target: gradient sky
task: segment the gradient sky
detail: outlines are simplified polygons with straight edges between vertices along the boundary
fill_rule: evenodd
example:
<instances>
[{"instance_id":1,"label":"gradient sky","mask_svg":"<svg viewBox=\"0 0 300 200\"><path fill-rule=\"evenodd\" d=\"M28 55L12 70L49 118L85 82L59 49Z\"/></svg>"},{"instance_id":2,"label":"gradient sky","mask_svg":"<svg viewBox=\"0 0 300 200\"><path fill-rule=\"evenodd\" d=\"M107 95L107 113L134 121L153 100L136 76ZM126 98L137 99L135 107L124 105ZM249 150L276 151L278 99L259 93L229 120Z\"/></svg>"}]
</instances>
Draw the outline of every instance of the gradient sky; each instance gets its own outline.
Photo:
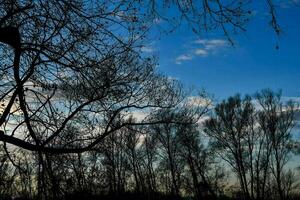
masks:
<instances>
[{"instance_id":1,"label":"gradient sky","mask_svg":"<svg viewBox=\"0 0 300 200\"><path fill-rule=\"evenodd\" d=\"M221 32L216 32L206 33L200 36L195 35L191 30L184 26L180 27L175 33L165 36L160 40L155 39L143 50L150 52L154 51L159 57L159 65L158 70L164 74L173 78L179 79L187 87L193 86L197 88L203 88L208 92L213 94L216 99L221 99L237 93L246 94L244 93L252 94L258 90L265 88L270 88L275 90L282 89L283 96L290 97L300 97L300 7L294 7L287 3L281 3L277 10L279 22L283 31L278 38L268 24L270 17L265 13L268 11L259 4L254 5L254 15L247 27L247 32L231 35L235 42L235 46L231 46L226 43L226 39ZM278 42L279 50L275 48Z\"/></svg>"}]
</instances>

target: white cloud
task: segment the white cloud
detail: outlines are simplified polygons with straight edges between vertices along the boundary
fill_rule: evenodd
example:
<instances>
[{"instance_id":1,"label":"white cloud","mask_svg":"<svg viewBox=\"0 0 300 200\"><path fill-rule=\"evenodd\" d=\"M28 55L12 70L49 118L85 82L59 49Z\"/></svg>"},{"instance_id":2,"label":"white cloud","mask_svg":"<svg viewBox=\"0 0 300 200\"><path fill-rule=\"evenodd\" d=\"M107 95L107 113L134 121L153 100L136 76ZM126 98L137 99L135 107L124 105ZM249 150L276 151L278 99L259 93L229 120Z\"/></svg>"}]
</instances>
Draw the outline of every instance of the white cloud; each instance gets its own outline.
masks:
<instances>
[{"instance_id":1,"label":"white cloud","mask_svg":"<svg viewBox=\"0 0 300 200\"><path fill-rule=\"evenodd\" d=\"M150 46L143 46L142 48L141 46L141 51L147 53L151 53L155 50Z\"/></svg>"},{"instance_id":2,"label":"white cloud","mask_svg":"<svg viewBox=\"0 0 300 200\"><path fill-rule=\"evenodd\" d=\"M140 50L144 53L150 53L150 54L155 52L156 50L156 42L152 42L154 41L143 44L140 48Z\"/></svg>"},{"instance_id":3,"label":"white cloud","mask_svg":"<svg viewBox=\"0 0 300 200\"><path fill-rule=\"evenodd\" d=\"M199 119L197 122L198 125L203 126L205 122L211 118L210 116L206 115L205 115L200 118Z\"/></svg>"},{"instance_id":4,"label":"white cloud","mask_svg":"<svg viewBox=\"0 0 300 200\"><path fill-rule=\"evenodd\" d=\"M218 52L219 50L223 49L229 45L228 41L227 40L219 39L200 39L193 42L194 45L193 46L189 51L189 53L183 54L179 56L175 59L175 63L178 64L182 64L183 60L184 61L192 60L195 56L206 57L212 54L214 54ZM197 45L197 47L194 46Z\"/></svg>"},{"instance_id":5,"label":"white cloud","mask_svg":"<svg viewBox=\"0 0 300 200\"><path fill-rule=\"evenodd\" d=\"M182 64L183 61L192 60L193 58L194 57L188 54L183 54L179 56L178 56L175 61L176 64Z\"/></svg>"},{"instance_id":6,"label":"white cloud","mask_svg":"<svg viewBox=\"0 0 300 200\"><path fill-rule=\"evenodd\" d=\"M201 49L196 49L195 52L196 55L203 56L207 56L208 55L208 51L200 48Z\"/></svg>"},{"instance_id":7,"label":"white cloud","mask_svg":"<svg viewBox=\"0 0 300 200\"><path fill-rule=\"evenodd\" d=\"M191 106L198 106L205 107L209 106L207 107L212 108L213 103L211 99L206 97L196 96L191 96L187 98L187 104Z\"/></svg>"},{"instance_id":8,"label":"white cloud","mask_svg":"<svg viewBox=\"0 0 300 200\"><path fill-rule=\"evenodd\" d=\"M206 45L207 44L211 44L220 45L220 44L222 45L226 43L226 40L220 39L210 39L212 40L206 39L198 39L200 40L196 40L195 43L200 44Z\"/></svg>"},{"instance_id":9,"label":"white cloud","mask_svg":"<svg viewBox=\"0 0 300 200\"><path fill-rule=\"evenodd\" d=\"M144 120L149 114L149 112L140 110L134 110L127 112L123 112L123 113L125 117L125 119L129 119L127 118L132 117L138 122L140 122Z\"/></svg>"},{"instance_id":10,"label":"white cloud","mask_svg":"<svg viewBox=\"0 0 300 200\"><path fill-rule=\"evenodd\" d=\"M166 77L169 79L167 80L174 81L179 80L179 78L171 76Z\"/></svg>"},{"instance_id":11,"label":"white cloud","mask_svg":"<svg viewBox=\"0 0 300 200\"><path fill-rule=\"evenodd\" d=\"M228 45L228 42L226 40L218 39L210 39L212 40L204 39L199 39L194 42L195 44L199 44L203 46L204 49L211 50L226 46Z\"/></svg>"},{"instance_id":12,"label":"white cloud","mask_svg":"<svg viewBox=\"0 0 300 200\"><path fill-rule=\"evenodd\" d=\"M196 49L195 54L199 56L207 56L211 54L214 54L220 50L223 49L229 45L227 44L229 44L227 40L217 39L210 39L212 40L204 39L200 39L195 41L194 42L194 43L201 46L200 48Z\"/></svg>"}]
</instances>

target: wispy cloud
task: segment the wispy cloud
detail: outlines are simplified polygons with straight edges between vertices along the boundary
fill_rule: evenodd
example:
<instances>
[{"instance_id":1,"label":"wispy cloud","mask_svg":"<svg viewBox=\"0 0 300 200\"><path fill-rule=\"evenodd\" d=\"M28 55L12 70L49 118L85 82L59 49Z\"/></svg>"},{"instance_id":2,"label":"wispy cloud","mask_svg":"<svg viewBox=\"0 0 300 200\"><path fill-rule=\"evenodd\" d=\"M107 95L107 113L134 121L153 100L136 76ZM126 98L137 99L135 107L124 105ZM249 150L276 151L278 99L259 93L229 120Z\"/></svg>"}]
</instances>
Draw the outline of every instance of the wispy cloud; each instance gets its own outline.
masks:
<instances>
[{"instance_id":1,"label":"wispy cloud","mask_svg":"<svg viewBox=\"0 0 300 200\"><path fill-rule=\"evenodd\" d=\"M193 58L193 56L188 54L183 54L181 55L180 55L176 58L175 63L178 64L182 64L183 61L192 60Z\"/></svg>"},{"instance_id":2,"label":"wispy cloud","mask_svg":"<svg viewBox=\"0 0 300 200\"><path fill-rule=\"evenodd\" d=\"M152 46L143 46L142 48L141 46L141 51L146 53L150 53L154 52L154 50Z\"/></svg>"},{"instance_id":3,"label":"wispy cloud","mask_svg":"<svg viewBox=\"0 0 300 200\"><path fill-rule=\"evenodd\" d=\"M211 98L198 96L190 96L188 97L187 98L187 105L194 106L207 107L212 108L213 102Z\"/></svg>"},{"instance_id":4,"label":"wispy cloud","mask_svg":"<svg viewBox=\"0 0 300 200\"><path fill-rule=\"evenodd\" d=\"M154 41L150 42L147 42L145 43L141 46L140 47L141 52L148 54L151 54L156 52L157 50L156 42Z\"/></svg>"},{"instance_id":5,"label":"wispy cloud","mask_svg":"<svg viewBox=\"0 0 300 200\"><path fill-rule=\"evenodd\" d=\"M179 78L171 76L166 77L171 81L172 81L175 80L173 81L179 80Z\"/></svg>"},{"instance_id":6,"label":"wispy cloud","mask_svg":"<svg viewBox=\"0 0 300 200\"><path fill-rule=\"evenodd\" d=\"M196 49L195 52L196 55L201 56L207 56L208 55L208 51L204 49Z\"/></svg>"},{"instance_id":7,"label":"wispy cloud","mask_svg":"<svg viewBox=\"0 0 300 200\"><path fill-rule=\"evenodd\" d=\"M219 39L201 39L193 41L192 46L188 51L189 53L182 54L178 56L175 60L176 65L177 64L181 64L185 61L191 60L196 57L206 57L212 54L215 54L222 49L223 49L228 46L229 46L229 44L227 40Z\"/></svg>"},{"instance_id":8,"label":"wispy cloud","mask_svg":"<svg viewBox=\"0 0 300 200\"><path fill-rule=\"evenodd\" d=\"M196 40L195 43L206 45L208 44L217 45L222 45L226 44L226 40L220 39L210 39L212 40L206 39L198 39L200 40Z\"/></svg>"},{"instance_id":9,"label":"wispy cloud","mask_svg":"<svg viewBox=\"0 0 300 200\"><path fill-rule=\"evenodd\" d=\"M201 45L203 49L208 50L214 50L222 48L228 45L228 41L220 39L210 39L212 40L204 39L199 39L194 42L195 44L199 44Z\"/></svg>"}]
</instances>

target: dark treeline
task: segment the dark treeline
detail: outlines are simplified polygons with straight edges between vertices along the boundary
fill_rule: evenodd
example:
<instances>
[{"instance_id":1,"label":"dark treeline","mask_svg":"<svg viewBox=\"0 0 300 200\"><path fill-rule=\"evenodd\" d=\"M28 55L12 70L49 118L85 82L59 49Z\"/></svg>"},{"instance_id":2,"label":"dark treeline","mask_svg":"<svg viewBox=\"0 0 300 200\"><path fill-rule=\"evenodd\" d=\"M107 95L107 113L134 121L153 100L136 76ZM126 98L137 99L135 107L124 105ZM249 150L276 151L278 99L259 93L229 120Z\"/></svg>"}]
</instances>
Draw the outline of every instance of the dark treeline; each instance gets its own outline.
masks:
<instances>
[{"instance_id":1,"label":"dark treeline","mask_svg":"<svg viewBox=\"0 0 300 200\"><path fill-rule=\"evenodd\" d=\"M266 89L250 97L235 96L216 104L206 95L191 96L192 92L187 92L180 82L157 72L158 60L147 48L151 39L168 35L181 25L189 28L201 39L203 31L222 33L228 44L235 45L231 34L245 31L248 23L254 16L253 1L231 0L188 0L183 1L153 0L0 0L0 199L22 198L27 199L101 199L105 198L136 199L178 199L183 198L206 199L228 198L247 199L290 199L297 193L296 171L289 170L288 161L296 144L292 139L291 132L298 107L292 102L282 102L281 95ZM277 1L264 0L268 23L278 36L282 32L277 19Z\"/></svg>"},{"instance_id":2,"label":"dark treeline","mask_svg":"<svg viewBox=\"0 0 300 200\"><path fill-rule=\"evenodd\" d=\"M296 141L292 140L291 130L293 126L294 114L297 110L294 102L283 103L280 98L280 94L267 89L256 94L254 98L247 96L243 99L238 95L230 97L211 108L211 102L202 98L190 98L182 107L151 115L151 118L163 118L168 120L164 124L146 125L139 127L125 127L111 134L103 140L97 149L83 153L58 155L49 153L32 153L19 149L11 150L11 154L6 154L7 149L1 148L1 165L0 194L2 198L11 196L27 198L54 199L101 199L105 198L136 199L172 199L190 197L197 199L235 198L240 199L292 199L299 195L299 189L296 174L287 164ZM136 120L131 117L123 120L130 122Z\"/></svg>"}]
</instances>

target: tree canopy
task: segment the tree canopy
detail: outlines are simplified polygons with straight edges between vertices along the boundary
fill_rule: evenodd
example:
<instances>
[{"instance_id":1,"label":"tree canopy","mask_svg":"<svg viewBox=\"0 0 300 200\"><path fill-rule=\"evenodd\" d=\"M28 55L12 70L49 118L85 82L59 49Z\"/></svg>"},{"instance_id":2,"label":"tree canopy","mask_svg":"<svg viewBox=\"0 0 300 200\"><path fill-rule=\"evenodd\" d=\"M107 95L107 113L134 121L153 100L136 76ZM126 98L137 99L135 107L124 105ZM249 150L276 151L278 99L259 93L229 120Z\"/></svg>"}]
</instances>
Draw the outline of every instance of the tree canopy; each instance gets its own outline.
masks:
<instances>
[{"instance_id":1,"label":"tree canopy","mask_svg":"<svg viewBox=\"0 0 300 200\"><path fill-rule=\"evenodd\" d=\"M140 1L123 0L119 1L61 1L57 0L41 1L27 0L23 1L13 0L2 0L0 4L0 33L1 51L0 94L1 108L0 123L1 129L0 140L33 151L40 151L56 153L81 152L92 149L106 136L124 126L131 125L123 121L130 112L142 109L154 110L176 106L182 99L182 90L179 83L156 73L155 68L157 63L155 57L147 57L140 51L151 28L159 25L158 21L163 20L167 25L161 28L161 32L170 32L184 21L188 23L194 32L198 33L205 30L221 29L231 42L230 34L232 30L244 30L247 22L251 17L250 2L240 1L156 1L152 0ZM271 15L271 25L278 34L280 30L276 18L273 2L268 0L266 4ZM145 120L134 124L138 125L157 122Z\"/></svg>"}]
</instances>

